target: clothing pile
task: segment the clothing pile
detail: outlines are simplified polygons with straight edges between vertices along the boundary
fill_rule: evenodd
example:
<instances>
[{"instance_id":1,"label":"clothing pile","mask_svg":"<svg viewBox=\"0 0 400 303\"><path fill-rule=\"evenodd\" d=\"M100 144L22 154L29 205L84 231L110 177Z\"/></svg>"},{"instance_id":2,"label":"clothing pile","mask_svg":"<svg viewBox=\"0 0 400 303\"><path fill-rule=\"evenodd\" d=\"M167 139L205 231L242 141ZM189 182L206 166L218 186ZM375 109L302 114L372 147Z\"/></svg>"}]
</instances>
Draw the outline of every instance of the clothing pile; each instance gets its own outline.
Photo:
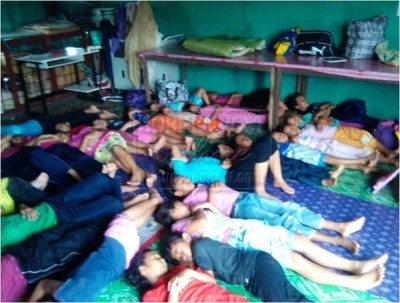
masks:
<instances>
[{"instance_id":1,"label":"clothing pile","mask_svg":"<svg viewBox=\"0 0 400 303\"><path fill-rule=\"evenodd\" d=\"M190 51L207 54L218 56L229 57L238 57L254 51L263 49L265 46L265 40L259 39L255 39L239 37L227 37L191 37L186 39L183 44L184 48Z\"/></svg>"}]
</instances>

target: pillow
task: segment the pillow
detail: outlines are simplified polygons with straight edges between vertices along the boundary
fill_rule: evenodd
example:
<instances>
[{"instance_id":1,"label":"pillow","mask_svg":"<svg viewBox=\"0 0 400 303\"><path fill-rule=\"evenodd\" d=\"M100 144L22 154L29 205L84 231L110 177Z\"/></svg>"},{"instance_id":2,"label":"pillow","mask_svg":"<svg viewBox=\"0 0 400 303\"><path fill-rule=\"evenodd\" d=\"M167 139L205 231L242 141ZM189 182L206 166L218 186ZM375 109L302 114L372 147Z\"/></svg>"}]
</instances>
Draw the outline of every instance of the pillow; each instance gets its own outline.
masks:
<instances>
[{"instance_id":1,"label":"pillow","mask_svg":"<svg viewBox=\"0 0 400 303\"><path fill-rule=\"evenodd\" d=\"M383 16L377 16L366 20L354 20L350 21L349 25L347 30L348 38L346 45L345 53L346 57L354 59L359 59L372 58L374 54L375 47L381 42L385 40L384 32L386 28L387 22L387 17Z\"/></svg>"}]
</instances>

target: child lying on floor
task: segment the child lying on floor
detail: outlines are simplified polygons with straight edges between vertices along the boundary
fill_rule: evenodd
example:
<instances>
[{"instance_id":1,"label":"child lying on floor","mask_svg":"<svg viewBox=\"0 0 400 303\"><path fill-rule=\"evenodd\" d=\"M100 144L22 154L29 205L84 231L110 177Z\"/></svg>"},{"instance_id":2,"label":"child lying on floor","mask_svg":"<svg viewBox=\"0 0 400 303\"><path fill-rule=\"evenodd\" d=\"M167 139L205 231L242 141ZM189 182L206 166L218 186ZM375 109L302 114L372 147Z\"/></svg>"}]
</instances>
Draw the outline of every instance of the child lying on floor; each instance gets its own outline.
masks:
<instances>
[{"instance_id":1,"label":"child lying on floor","mask_svg":"<svg viewBox=\"0 0 400 303\"><path fill-rule=\"evenodd\" d=\"M269 253L283 266L314 282L345 287L356 290L365 291L381 284L385 275L385 264L388 258L386 253L377 258L363 261L350 260L337 255L313 243L303 236L287 230L280 226L270 226L259 220L252 220L234 219L218 215L208 210L199 209L194 216L186 220L179 221L172 226L172 231L183 232L183 237L169 244L170 256L177 261L184 264L200 262L192 252L192 243L192 238L209 238L218 242L225 243L243 251L263 251ZM328 269L328 267L348 272L350 275L335 272Z\"/></svg>"},{"instance_id":2,"label":"child lying on floor","mask_svg":"<svg viewBox=\"0 0 400 303\"><path fill-rule=\"evenodd\" d=\"M155 252L147 251L138 254L135 261L127 272L126 277L129 283L140 288L138 289L143 292L151 287L143 296L142 301L147 302L172 302L176 301L183 302L219 302L224 299L227 303L238 297L216 286L215 278L222 280L233 285L241 285L252 294L266 302L301 302L308 301L287 279L280 265L269 254L262 252L243 252L232 247L209 239L203 239L196 242L196 247L203 252L202 259L209 266L200 268L176 266L166 274L167 268L166 263ZM158 261L162 263L162 270L155 271L152 265ZM176 238L172 236L167 239L171 241ZM196 291L191 291L196 284ZM208 282L205 286L201 281ZM174 300L174 295L179 298Z\"/></svg>"},{"instance_id":3,"label":"child lying on floor","mask_svg":"<svg viewBox=\"0 0 400 303\"><path fill-rule=\"evenodd\" d=\"M292 141L298 137L310 137L322 140L335 140L348 145L359 148L368 150L371 152L378 151L387 157L392 158L399 156L397 151L389 150L378 141L368 132L364 130L350 127L336 127L324 125L321 130L316 130L314 126L310 125L306 125L301 131L297 126L288 124L283 126L282 130Z\"/></svg>"},{"instance_id":4,"label":"child lying on floor","mask_svg":"<svg viewBox=\"0 0 400 303\"><path fill-rule=\"evenodd\" d=\"M226 135L231 132L240 133L246 127L246 123L242 123L236 127L229 126L224 124L216 118L216 113L210 117L204 117L200 115L195 114L191 112L173 112L169 107L163 107L162 111L164 115L177 118L188 122L199 128L208 132L222 132Z\"/></svg>"},{"instance_id":5,"label":"child lying on floor","mask_svg":"<svg viewBox=\"0 0 400 303\"><path fill-rule=\"evenodd\" d=\"M357 154L365 154L365 150L346 145L336 141L323 141L319 146L322 150L322 145L326 145L330 154L325 153L320 151L320 149L315 149L299 143L289 142L288 136L282 132L274 131L271 136L278 142L280 155L287 157L303 161L310 164L324 167L328 164L335 166L343 165L345 168L356 169L367 173L371 171L376 172L382 172L376 166L379 160L379 154L367 152L369 156L358 158L353 158L354 156L357 157ZM339 158L331 155L332 153L341 155L345 157L352 157L353 159L343 158ZM347 151L347 153L343 153L343 149ZM342 151L336 149L338 148Z\"/></svg>"},{"instance_id":6,"label":"child lying on floor","mask_svg":"<svg viewBox=\"0 0 400 303\"><path fill-rule=\"evenodd\" d=\"M178 266L169 269L166 261L156 252L149 250L144 250L137 254L130 267L125 274L125 278L129 284L136 287L143 295L141 302L247 302L246 299L236 294L231 293L217 284L213 276L197 268L192 267Z\"/></svg>"},{"instance_id":7,"label":"child lying on floor","mask_svg":"<svg viewBox=\"0 0 400 303\"><path fill-rule=\"evenodd\" d=\"M104 235L104 240L99 249L91 254L79 267L76 271L73 271L65 282L50 280L44 280L39 283L29 299L30 302L38 302L48 293L52 294L55 299L60 302L93 302L103 289L111 282L120 278L123 274L124 270L129 268L132 259L139 250L140 246L140 240L138 232L138 228L147 222L157 206L164 201L156 190L150 190L148 198L143 198L120 213L116 215L109 225Z\"/></svg>"},{"instance_id":8,"label":"child lying on floor","mask_svg":"<svg viewBox=\"0 0 400 303\"><path fill-rule=\"evenodd\" d=\"M157 219L165 226L171 226L173 222L187 218L198 209L209 209L215 213L234 218L247 219L255 219L264 221L266 224L274 226L282 226L289 230L301 234L314 241L330 243L337 246L341 246L347 249L352 253L357 254L359 249L359 244L346 238L350 235L362 229L365 221L365 217L361 217L352 221L346 222L335 222L324 219L321 215L313 212L307 208L291 201L283 202L275 198L266 198L253 193L242 192L236 191L219 182L214 183L208 188L203 184L196 185L185 178L177 176L175 180L172 190L175 196L183 198L183 202L175 201L171 204L165 204L161 205L156 215ZM331 237L319 232L320 229L326 229L335 231L341 234L341 237Z\"/></svg>"},{"instance_id":9,"label":"child lying on floor","mask_svg":"<svg viewBox=\"0 0 400 303\"><path fill-rule=\"evenodd\" d=\"M219 181L226 182L226 178L227 170L231 165L229 160L224 160L222 161L216 158L212 157L195 157L189 160L186 156L183 155L177 146L172 146L172 154L171 163L174 171L176 175L187 177L195 183L205 183L210 184Z\"/></svg>"},{"instance_id":10,"label":"child lying on floor","mask_svg":"<svg viewBox=\"0 0 400 303\"><path fill-rule=\"evenodd\" d=\"M318 120L318 118L323 118L332 117L338 120L360 124L364 128L368 130L374 129L378 123L378 119L367 116L364 101L360 100L351 100L343 102L337 105L333 105L329 102L314 103L310 104L305 96L299 93L288 95L285 102L289 110L295 110L302 115L309 113Z\"/></svg>"},{"instance_id":11,"label":"child lying on floor","mask_svg":"<svg viewBox=\"0 0 400 303\"><path fill-rule=\"evenodd\" d=\"M213 117L219 119L222 123L229 124L242 123L249 124L253 123L256 124L265 124L268 119L268 114L256 114L244 109L231 107L227 105L223 106L219 104L212 105L201 107L194 105L189 105L188 108L192 113L198 114L204 117Z\"/></svg>"}]
</instances>

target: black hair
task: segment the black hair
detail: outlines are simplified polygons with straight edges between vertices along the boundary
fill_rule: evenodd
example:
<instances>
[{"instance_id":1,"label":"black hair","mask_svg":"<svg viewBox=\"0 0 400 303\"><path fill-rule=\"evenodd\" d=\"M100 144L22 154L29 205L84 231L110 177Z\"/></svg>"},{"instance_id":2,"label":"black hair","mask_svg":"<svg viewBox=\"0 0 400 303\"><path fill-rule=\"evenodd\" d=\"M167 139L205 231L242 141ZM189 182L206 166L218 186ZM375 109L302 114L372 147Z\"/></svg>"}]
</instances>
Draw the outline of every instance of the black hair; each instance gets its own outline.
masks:
<instances>
[{"instance_id":1,"label":"black hair","mask_svg":"<svg viewBox=\"0 0 400 303\"><path fill-rule=\"evenodd\" d=\"M175 195L175 191L176 191L175 187L174 180L176 176L172 171L169 171L165 173L164 178L164 191L166 195L169 199L173 199L177 198Z\"/></svg>"},{"instance_id":2,"label":"black hair","mask_svg":"<svg viewBox=\"0 0 400 303\"><path fill-rule=\"evenodd\" d=\"M295 93L290 95L285 99L285 104L287 105L288 109L292 110L296 109L297 103L296 98L303 95L304 94L299 93Z\"/></svg>"},{"instance_id":3,"label":"black hair","mask_svg":"<svg viewBox=\"0 0 400 303\"><path fill-rule=\"evenodd\" d=\"M283 125L284 123L283 127L287 124L291 124L289 123L288 122L289 118L291 118L297 115L297 116L300 115L296 112L291 112L286 115L285 116L284 121Z\"/></svg>"},{"instance_id":4,"label":"black hair","mask_svg":"<svg viewBox=\"0 0 400 303\"><path fill-rule=\"evenodd\" d=\"M273 129L271 133L278 132L284 133L283 132L283 128L285 124L280 124L278 125Z\"/></svg>"},{"instance_id":5,"label":"black hair","mask_svg":"<svg viewBox=\"0 0 400 303\"><path fill-rule=\"evenodd\" d=\"M234 136L230 138L230 140L228 144L233 150L236 150L238 147L236 140L236 139L239 134L235 134Z\"/></svg>"},{"instance_id":6,"label":"black hair","mask_svg":"<svg viewBox=\"0 0 400 303\"><path fill-rule=\"evenodd\" d=\"M155 214L155 217L158 222L164 226L170 228L174 221L171 217L170 212L171 207L172 207L174 202L169 202L171 203L165 203L161 204Z\"/></svg>"},{"instance_id":7,"label":"black hair","mask_svg":"<svg viewBox=\"0 0 400 303\"><path fill-rule=\"evenodd\" d=\"M183 105L182 111L190 111L190 108L192 104L187 102L185 102L184 107Z\"/></svg>"},{"instance_id":8,"label":"black hair","mask_svg":"<svg viewBox=\"0 0 400 303\"><path fill-rule=\"evenodd\" d=\"M221 159L221 155L218 148L218 145L213 145L205 154L204 156L220 159Z\"/></svg>"},{"instance_id":9,"label":"black hair","mask_svg":"<svg viewBox=\"0 0 400 303\"><path fill-rule=\"evenodd\" d=\"M130 264L130 267L125 271L124 278L127 283L133 286L137 287L138 291L142 294L146 292L147 290L151 288L151 284L150 283L146 278L141 275L139 271L139 267L144 263L145 254L150 251L149 249L146 249L139 251L136 255L132 260Z\"/></svg>"},{"instance_id":10,"label":"black hair","mask_svg":"<svg viewBox=\"0 0 400 303\"><path fill-rule=\"evenodd\" d=\"M171 257L171 250L170 245L178 240L182 239L182 233L174 233L170 232L166 237L164 248L163 256L166 261L171 264L175 264L173 265L179 264L179 262Z\"/></svg>"}]
</instances>

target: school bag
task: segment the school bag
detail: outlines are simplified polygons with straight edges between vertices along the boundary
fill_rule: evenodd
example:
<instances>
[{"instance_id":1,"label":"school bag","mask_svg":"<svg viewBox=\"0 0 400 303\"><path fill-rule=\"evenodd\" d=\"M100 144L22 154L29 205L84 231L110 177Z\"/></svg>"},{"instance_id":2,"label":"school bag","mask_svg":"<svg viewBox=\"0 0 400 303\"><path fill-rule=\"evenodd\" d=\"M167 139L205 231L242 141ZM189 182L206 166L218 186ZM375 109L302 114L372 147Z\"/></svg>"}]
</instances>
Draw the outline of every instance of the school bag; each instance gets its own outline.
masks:
<instances>
[{"instance_id":1,"label":"school bag","mask_svg":"<svg viewBox=\"0 0 400 303\"><path fill-rule=\"evenodd\" d=\"M397 148L399 144L399 141L396 135L396 131L400 130L399 129L399 124L397 119L393 119L395 120L386 120L380 121L375 129L373 130L372 135L383 145L387 148L392 150Z\"/></svg>"},{"instance_id":2,"label":"school bag","mask_svg":"<svg viewBox=\"0 0 400 303\"><path fill-rule=\"evenodd\" d=\"M296 40L296 48L293 52L300 55L309 55L330 56L337 55L337 50L334 44L333 36L329 31L315 30L311 30L307 31L302 31L297 35Z\"/></svg>"},{"instance_id":3,"label":"school bag","mask_svg":"<svg viewBox=\"0 0 400 303\"><path fill-rule=\"evenodd\" d=\"M133 108L142 109L146 108L147 104L146 98L146 94L145 90L141 89L137 89L133 90L129 90L127 94L125 100L125 106L128 108Z\"/></svg>"}]
</instances>

